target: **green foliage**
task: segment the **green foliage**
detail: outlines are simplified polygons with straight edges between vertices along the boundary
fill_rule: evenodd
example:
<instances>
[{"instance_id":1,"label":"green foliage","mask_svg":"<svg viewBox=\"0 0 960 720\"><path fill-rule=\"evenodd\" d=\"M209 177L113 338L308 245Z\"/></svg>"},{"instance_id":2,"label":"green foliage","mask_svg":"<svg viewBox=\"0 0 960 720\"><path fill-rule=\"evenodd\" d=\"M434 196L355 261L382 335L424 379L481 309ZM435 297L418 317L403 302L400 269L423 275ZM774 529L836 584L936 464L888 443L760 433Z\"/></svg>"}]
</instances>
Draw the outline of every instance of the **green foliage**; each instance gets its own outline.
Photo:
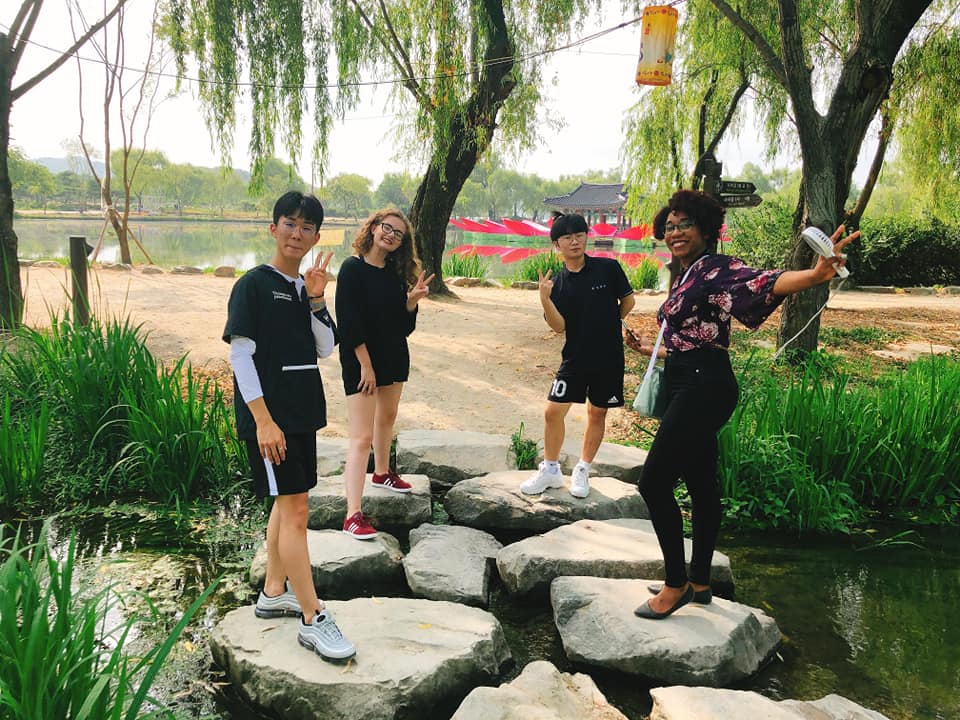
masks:
<instances>
[{"instance_id":1,"label":"green foliage","mask_svg":"<svg viewBox=\"0 0 960 720\"><path fill-rule=\"evenodd\" d=\"M321 198L327 206L328 213L357 218L364 216L372 209L372 196L370 190L371 180L356 174L340 174L330 179L326 184L321 194Z\"/></svg>"},{"instance_id":2,"label":"green foliage","mask_svg":"<svg viewBox=\"0 0 960 720\"><path fill-rule=\"evenodd\" d=\"M862 239L847 246L851 271L859 285L893 285L901 287L960 284L960 224L947 225L936 218L913 219L904 215L883 218L864 218L861 224Z\"/></svg>"},{"instance_id":3,"label":"green foliage","mask_svg":"<svg viewBox=\"0 0 960 720\"><path fill-rule=\"evenodd\" d=\"M489 262L472 251L464 254L454 253L448 253L443 260L443 277L463 277L485 279L489 270Z\"/></svg>"},{"instance_id":4,"label":"green foliage","mask_svg":"<svg viewBox=\"0 0 960 720\"><path fill-rule=\"evenodd\" d=\"M541 275L545 275L548 271L552 273L551 277L555 276L564 268L562 257L557 253L550 251L537 254L524 259L518 263L514 272L514 279L524 281L538 281Z\"/></svg>"},{"instance_id":5,"label":"green foliage","mask_svg":"<svg viewBox=\"0 0 960 720\"><path fill-rule=\"evenodd\" d=\"M723 246L723 251L743 259L748 265L759 268L774 268L783 267L793 244L792 219L793 210L785 203L774 200L766 200L759 206L750 210L728 211L726 216L727 226L727 234L732 240Z\"/></svg>"},{"instance_id":6,"label":"green foliage","mask_svg":"<svg viewBox=\"0 0 960 720\"><path fill-rule=\"evenodd\" d=\"M74 573L77 565L76 542L72 537L61 556L48 550L48 534L45 530L36 544L26 545L19 534L13 537L0 526L0 716L14 718L62 718L72 720L131 720L173 716L148 694L158 672L185 628L212 592L216 582L200 595L163 642L137 658L127 655L124 648L139 617L130 617L116 627L106 625L122 602L112 585L97 589L80 586Z\"/></svg>"},{"instance_id":7,"label":"green foliage","mask_svg":"<svg viewBox=\"0 0 960 720\"><path fill-rule=\"evenodd\" d=\"M524 423L521 422L517 431L511 434L511 453L515 462L515 465L518 470L536 469L537 448L537 444L534 440L523 437Z\"/></svg>"},{"instance_id":8,"label":"green foliage","mask_svg":"<svg viewBox=\"0 0 960 720\"><path fill-rule=\"evenodd\" d=\"M632 267L621 262L621 265L633 289L657 289L659 285L659 280L661 263L655 259L649 257L643 259L640 264Z\"/></svg>"},{"instance_id":9,"label":"green foliage","mask_svg":"<svg viewBox=\"0 0 960 720\"><path fill-rule=\"evenodd\" d=\"M12 410L12 398L8 395L3 402L0 417L0 507L9 510L36 502L38 492L43 480L43 459L49 421L49 408L45 400L34 406L29 406L15 416Z\"/></svg>"}]
</instances>

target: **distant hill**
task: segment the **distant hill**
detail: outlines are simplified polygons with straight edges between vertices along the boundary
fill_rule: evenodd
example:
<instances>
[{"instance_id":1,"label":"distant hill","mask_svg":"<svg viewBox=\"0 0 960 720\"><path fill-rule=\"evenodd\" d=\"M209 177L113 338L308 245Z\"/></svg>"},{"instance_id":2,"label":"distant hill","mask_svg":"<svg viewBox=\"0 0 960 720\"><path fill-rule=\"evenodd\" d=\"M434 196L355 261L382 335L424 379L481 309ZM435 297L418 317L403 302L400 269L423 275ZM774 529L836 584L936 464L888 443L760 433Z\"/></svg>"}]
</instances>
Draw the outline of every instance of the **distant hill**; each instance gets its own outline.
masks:
<instances>
[{"instance_id":1,"label":"distant hill","mask_svg":"<svg viewBox=\"0 0 960 720\"><path fill-rule=\"evenodd\" d=\"M42 157L40 158L34 158L33 161L44 166L54 174L66 171L70 169L68 162L66 158ZM102 174L104 167L103 163L99 161L94 161L94 165L98 173ZM83 167L86 171L86 166Z\"/></svg>"}]
</instances>

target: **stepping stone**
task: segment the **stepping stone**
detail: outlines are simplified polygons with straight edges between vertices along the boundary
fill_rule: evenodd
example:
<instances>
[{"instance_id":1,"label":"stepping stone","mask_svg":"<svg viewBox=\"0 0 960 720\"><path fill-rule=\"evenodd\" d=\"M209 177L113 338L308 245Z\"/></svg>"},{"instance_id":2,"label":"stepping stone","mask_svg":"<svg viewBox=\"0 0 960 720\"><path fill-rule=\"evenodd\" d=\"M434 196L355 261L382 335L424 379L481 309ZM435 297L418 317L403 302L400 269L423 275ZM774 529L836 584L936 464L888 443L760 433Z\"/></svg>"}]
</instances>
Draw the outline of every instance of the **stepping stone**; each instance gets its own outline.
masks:
<instances>
[{"instance_id":1,"label":"stepping stone","mask_svg":"<svg viewBox=\"0 0 960 720\"><path fill-rule=\"evenodd\" d=\"M171 274L185 274L192 275L203 274L203 270L199 267L182 265L178 265L171 270Z\"/></svg>"},{"instance_id":2,"label":"stepping stone","mask_svg":"<svg viewBox=\"0 0 960 720\"><path fill-rule=\"evenodd\" d=\"M497 435L468 431L428 430L413 430L399 433L396 444L396 455L397 471L401 473L415 473L428 475L432 481L448 486L467 478L479 476L494 471L514 469L510 437L506 435Z\"/></svg>"},{"instance_id":3,"label":"stepping stone","mask_svg":"<svg viewBox=\"0 0 960 720\"><path fill-rule=\"evenodd\" d=\"M403 475L404 479L412 485L410 493L400 493L372 485L372 475L367 473L362 501L363 513L371 518L375 527L383 526L393 529L413 528L430 521L432 510L429 478L424 475ZM308 492L309 511L308 528L342 530L347 508L343 475L318 477L317 485Z\"/></svg>"},{"instance_id":4,"label":"stepping stone","mask_svg":"<svg viewBox=\"0 0 960 720\"><path fill-rule=\"evenodd\" d=\"M552 663L545 661L534 661L525 666L521 674L513 682L502 684L498 688L482 687L475 688L463 701L450 720L627 720L626 716L610 704L589 675L579 673L575 674L561 673Z\"/></svg>"},{"instance_id":5,"label":"stepping stone","mask_svg":"<svg viewBox=\"0 0 960 720\"><path fill-rule=\"evenodd\" d=\"M600 447L591 465L591 475L613 477L622 481L636 484L640 478L648 451L635 447L603 442ZM563 473L570 474L579 460L583 442L575 438L570 438L562 444L559 460ZM543 445L541 440L538 446L538 462L543 460Z\"/></svg>"},{"instance_id":6,"label":"stepping stone","mask_svg":"<svg viewBox=\"0 0 960 720\"><path fill-rule=\"evenodd\" d=\"M39 268L43 268L60 269L66 267L59 262L52 260L38 260L32 262L32 267Z\"/></svg>"},{"instance_id":7,"label":"stepping stone","mask_svg":"<svg viewBox=\"0 0 960 720\"><path fill-rule=\"evenodd\" d=\"M362 598L328 604L341 630L357 647L357 656L345 665L329 663L297 644L297 619L257 620L251 605L227 613L210 636L212 656L243 696L268 715L293 720L393 720L399 716L428 718L447 717L473 686L495 680L511 656L499 621L487 611L459 604L418 599Z\"/></svg>"},{"instance_id":8,"label":"stepping stone","mask_svg":"<svg viewBox=\"0 0 960 720\"><path fill-rule=\"evenodd\" d=\"M342 438L323 437L317 436L317 470L318 476L322 476L342 474L349 445L349 440Z\"/></svg>"},{"instance_id":9,"label":"stepping stone","mask_svg":"<svg viewBox=\"0 0 960 720\"><path fill-rule=\"evenodd\" d=\"M782 700L778 702L751 691L695 687L674 686L655 688L649 690L654 702L650 720L729 720L733 718L762 718L766 720L889 720L885 715L863 707L844 697L832 694L815 701Z\"/></svg>"},{"instance_id":10,"label":"stepping stone","mask_svg":"<svg viewBox=\"0 0 960 720\"><path fill-rule=\"evenodd\" d=\"M141 274L148 275L153 275L164 274L164 270L158 266L152 265L147 265L140 269Z\"/></svg>"},{"instance_id":11,"label":"stepping stone","mask_svg":"<svg viewBox=\"0 0 960 720\"><path fill-rule=\"evenodd\" d=\"M588 576L612 578L664 578L664 570L662 555L651 521L639 519L618 519L614 520L582 520L506 546L497 556L497 565L500 576L510 593L521 594L546 586L557 576ZM714 588L732 594L733 584L729 557L715 551L711 571ZM689 561L692 551L692 541L685 540L685 556Z\"/></svg>"},{"instance_id":12,"label":"stepping stone","mask_svg":"<svg viewBox=\"0 0 960 720\"><path fill-rule=\"evenodd\" d=\"M345 591L360 595L374 588L379 589L394 588L403 583L402 566L403 555L395 538L381 531L375 539L361 541L345 534L340 530L307 530L308 553L310 557L314 584L318 594L322 598L328 595L343 597ZM254 587L262 587L266 571L266 546L264 542L258 550L251 564L249 580Z\"/></svg>"},{"instance_id":13,"label":"stepping stone","mask_svg":"<svg viewBox=\"0 0 960 720\"><path fill-rule=\"evenodd\" d=\"M232 266L222 265L223 266L218 266L214 269L213 274L215 277L226 278L231 278L235 277L236 273L236 268Z\"/></svg>"},{"instance_id":14,"label":"stepping stone","mask_svg":"<svg viewBox=\"0 0 960 720\"><path fill-rule=\"evenodd\" d=\"M718 687L742 681L755 673L775 651L781 642L781 633L774 620L761 610L716 597L710 605L688 604L665 620L641 619L633 614L634 609L651 597L647 589L650 580L611 579L583 577L558 577L551 583L550 594L555 620L567 657L571 660L650 678L662 683ZM734 717L755 717L745 713Z\"/></svg>"},{"instance_id":15,"label":"stepping stone","mask_svg":"<svg viewBox=\"0 0 960 720\"><path fill-rule=\"evenodd\" d=\"M410 531L410 552L402 559L408 586L417 595L436 600L446 600L484 607L488 604L491 562L503 546L494 537L482 531L462 526L440 526L425 524Z\"/></svg>"},{"instance_id":16,"label":"stepping stone","mask_svg":"<svg viewBox=\"0 0 960 720\"><path fill-rule=\"evenodd\" d=\"M586 499L573 498L566 487L550 489L539 495L524 495L518 487L530 475L530 471L507 471L493 473L459 482L448 491L444 499L444 506L448 513L457 523L480 528L544 531L582 519L648 518L646 505L635 486L609 477L595 477L590 479L591 491Z\"/></svg>"}]
</instances>

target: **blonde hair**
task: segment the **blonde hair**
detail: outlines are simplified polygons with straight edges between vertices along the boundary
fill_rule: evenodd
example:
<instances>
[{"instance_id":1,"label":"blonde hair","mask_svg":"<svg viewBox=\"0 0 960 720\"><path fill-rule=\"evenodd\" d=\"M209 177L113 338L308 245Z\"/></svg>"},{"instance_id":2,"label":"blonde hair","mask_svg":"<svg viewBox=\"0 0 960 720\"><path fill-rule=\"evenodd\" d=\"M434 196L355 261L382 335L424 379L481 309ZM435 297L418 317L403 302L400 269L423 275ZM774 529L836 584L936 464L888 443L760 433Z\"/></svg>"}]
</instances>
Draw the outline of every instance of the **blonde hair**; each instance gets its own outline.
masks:
<instances>
[{"instance_id":1,"label":"blonde hair","mask_svg":"<svg viewBox=\"0 0 960 720\"><path fill-rule=\"evenodd\" d=\"M386 265L394 270L403 284L408 288L416 283L421 268L415 245L413 226L403 212L393 207L388 207L376 211L366 220L357 233L352 244L353 250L362 256L366 254L371 249L373 241L373 228L383 222L385 218L393 216L399 218L404 222L406 229L402 238L400 247L386 256Z\"/></svg>"}]
</instances>

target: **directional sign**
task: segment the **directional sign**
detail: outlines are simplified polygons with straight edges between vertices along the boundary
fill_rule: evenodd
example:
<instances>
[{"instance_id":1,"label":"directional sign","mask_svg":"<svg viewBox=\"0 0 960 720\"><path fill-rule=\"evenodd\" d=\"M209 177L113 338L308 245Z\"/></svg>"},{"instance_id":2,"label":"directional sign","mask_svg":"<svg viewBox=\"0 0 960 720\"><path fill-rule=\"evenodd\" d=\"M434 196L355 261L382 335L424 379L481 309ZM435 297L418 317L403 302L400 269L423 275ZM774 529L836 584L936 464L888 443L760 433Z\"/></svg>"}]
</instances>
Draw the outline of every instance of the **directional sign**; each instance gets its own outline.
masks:
<instances>
[{"instance_id":1,"label":"directional sign","mask_svg":"<svg viewBox=\"0 0 960 720\"><path fill-rule=\"evenodd\" d=\"M725 207L753 207L758 205L762 202L762 198L758 195L754 194L740 195L731 195L725 194L720 196L720 203Z\"/></svg>"},{"instance_id":2,"label":"directional sign","mask_svg":"<svg viewBox=\"0 0 960 720\"><path fill-rule=\"evenodd\" d=\"M729 181L724 180L720 182L719 192L722 194L747 194L756 192L756 187L753 183L744 181Z\"/></svg>"}]
</instances>

